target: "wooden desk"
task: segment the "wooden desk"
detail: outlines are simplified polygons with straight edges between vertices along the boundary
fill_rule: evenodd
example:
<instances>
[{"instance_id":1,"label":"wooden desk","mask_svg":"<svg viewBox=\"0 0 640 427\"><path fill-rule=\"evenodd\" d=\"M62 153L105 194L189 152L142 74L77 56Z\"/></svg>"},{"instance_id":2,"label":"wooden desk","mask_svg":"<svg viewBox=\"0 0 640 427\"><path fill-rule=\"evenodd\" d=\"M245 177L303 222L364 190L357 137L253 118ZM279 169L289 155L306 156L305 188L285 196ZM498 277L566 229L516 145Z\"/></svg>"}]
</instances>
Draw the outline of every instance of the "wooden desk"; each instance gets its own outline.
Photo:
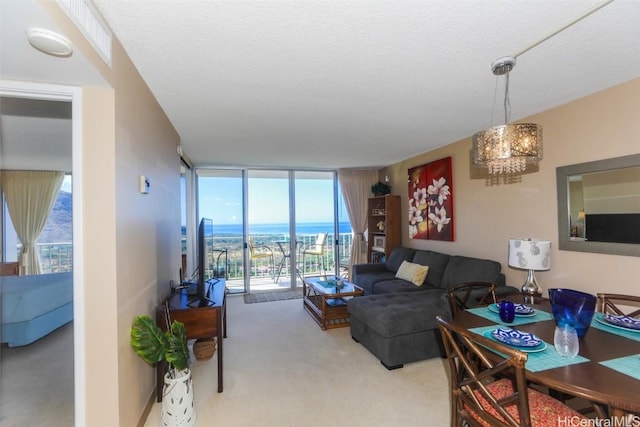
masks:
<instances>
[{"instance_id":1,"label":"wooden desk","mask_svg":"<svg viewBox=\"0 0 640 427\"><path fill-rule=\"evenodd\" d=\"M586 362L536 372L526 371L527 378L533 382L544 385L556 390L607 406L611 409L611 415L617 416L627 412L640 412L640 381L629 376L603 366L599 362L625 356L640 354L640 343L602 330L591 327L580 341L580 350L578 354L590 360ZM553 347L555 324L553 320L538 322L514 326L516 329L533 333ZM467 329L491 325L491 321L466 311L458 313L452 323ZM551 313L550 304L546 301L541 304L533 305L535 309Z\"/></svg>"},{"instance_id":2,"label":"wooden desk","mask_svg":"<svg viewBox=\"0 0 640 427\"><path fill-rule=\"evenodd\" d=\"M210 298L215 302L211 304L199 306L200 302L193 296L189 296L186 290L171 295L161 304L156 308L156 323L162 330L166 330L165 313L165 304L168 304L171 321L177 320L184 323L188 339L208 338L215 337L217 341L218 392L223 392L223 340L227 335L226 306L226 297L225 280L221 279L211 286ZM158 402L162 402L162 392L164 381L164 374L166 370L166 363L162 362L156 365L157 383L156 393Z\"/></svg>"}]
</instances>

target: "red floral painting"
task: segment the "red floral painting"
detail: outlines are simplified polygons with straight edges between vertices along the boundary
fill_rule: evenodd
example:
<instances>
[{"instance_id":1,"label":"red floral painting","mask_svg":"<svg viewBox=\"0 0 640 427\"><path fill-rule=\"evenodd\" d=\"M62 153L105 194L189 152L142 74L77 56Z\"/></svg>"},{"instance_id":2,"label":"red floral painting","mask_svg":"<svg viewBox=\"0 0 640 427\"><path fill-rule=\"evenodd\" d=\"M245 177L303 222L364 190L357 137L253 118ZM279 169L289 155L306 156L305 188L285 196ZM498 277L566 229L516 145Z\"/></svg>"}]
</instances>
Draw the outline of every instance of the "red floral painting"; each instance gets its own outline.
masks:
<instances>
[{"instance_id":1,"label":"red floral painting","mask_svg":"<svg viewBox=\"0 0 640 427\"><path fill-rule=\"evenodd\" d=\"M454 241L453 193L451 157L447 157L433 162L409 169L408 191L409 205L409 237L413 239L423 239L447 241Z\"/></svg>"}]
</instances>

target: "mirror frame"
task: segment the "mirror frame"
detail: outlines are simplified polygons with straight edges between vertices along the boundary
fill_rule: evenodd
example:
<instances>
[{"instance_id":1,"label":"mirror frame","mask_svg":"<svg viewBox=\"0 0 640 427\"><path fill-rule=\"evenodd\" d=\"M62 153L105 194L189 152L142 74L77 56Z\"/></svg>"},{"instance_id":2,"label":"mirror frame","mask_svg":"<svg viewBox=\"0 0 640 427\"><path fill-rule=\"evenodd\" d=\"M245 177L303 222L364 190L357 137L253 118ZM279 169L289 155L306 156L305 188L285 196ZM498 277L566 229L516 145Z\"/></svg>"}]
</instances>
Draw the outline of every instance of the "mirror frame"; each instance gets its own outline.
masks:
<instances>
[{"instance_id":1,"label":"mirror frame","mask_svg":"<svg viewBox=\"0 0 640 427\"><path fill-rule=\"evenodd\" d=\"M640 153L626 156L571 165L556 168L556 173L558 208L558 235L559 249L563 250L598 253L632 256L640 257L640 244L617 243L607 242L572 241L569 235L570 214L569 207L569 176L624 168L636 166L640 166Z\"/></svg>"}]
</instances>

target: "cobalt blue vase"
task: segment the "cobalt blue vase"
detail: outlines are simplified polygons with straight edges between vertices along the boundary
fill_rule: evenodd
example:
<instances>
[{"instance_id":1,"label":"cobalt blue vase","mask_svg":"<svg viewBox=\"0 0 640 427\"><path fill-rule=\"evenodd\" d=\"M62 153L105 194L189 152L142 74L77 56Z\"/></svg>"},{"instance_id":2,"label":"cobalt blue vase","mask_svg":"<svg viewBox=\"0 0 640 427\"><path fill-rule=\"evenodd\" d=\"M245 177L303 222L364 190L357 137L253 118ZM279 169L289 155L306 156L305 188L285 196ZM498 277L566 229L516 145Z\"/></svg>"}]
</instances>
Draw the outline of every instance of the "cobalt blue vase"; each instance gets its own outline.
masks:
<instances>
[{"instance_id":1,"label":"cobalt blue vase","mask_svg":"<svg viewBox=\"0 0 640 427\"><path fill-rule=\"evenodd\" d=\"M549 289L549 296L551 304L553 316L557 326L570 326L575 328L577 332L578 338L583 338L590 326L595 310L597 298L594 295L575 290L569 289L555 288L557 289Z\"/></svg>"}]
</instances>

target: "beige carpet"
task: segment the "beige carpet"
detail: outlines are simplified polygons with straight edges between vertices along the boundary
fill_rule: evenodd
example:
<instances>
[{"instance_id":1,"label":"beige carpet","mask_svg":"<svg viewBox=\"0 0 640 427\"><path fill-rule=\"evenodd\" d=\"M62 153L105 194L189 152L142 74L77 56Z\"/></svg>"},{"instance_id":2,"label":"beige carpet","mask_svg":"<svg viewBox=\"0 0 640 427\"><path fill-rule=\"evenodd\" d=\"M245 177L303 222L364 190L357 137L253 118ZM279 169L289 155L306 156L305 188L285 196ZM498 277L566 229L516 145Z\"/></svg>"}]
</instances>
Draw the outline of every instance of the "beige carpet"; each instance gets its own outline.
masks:
<instances>
[{"instance_id":1,"label":"beige carpet","mask_svg":"<svg viewBox=\"0 0 640 427\"><path fill-rule=\"evenodd\" d=\"M240 295L228 297L228 337L225 341L224 393L217 393L217 353L212 360L202 362L193 360L192 366L199 426L366 426L449 426L448 382L443 359L434 359L405 365L402 369L388 371L363 347L351 339L348 327L323 332L303 309L301 299L286 300L259 304L246 304ZM69 324L32 345L11 350L5 346L0 350L0 426L5 427L68 427L73 426L73 325ZM155 403L145 426L160 426L160 404Z\"/></svg>"},{"instance_id":2,"label":"beige carpet","mask_svg":"<svg viewBox=\"0 0 640 427\"><path fill-rule=\"evenodd\" d=\"M228 300L228 337L224 342L224 393L217 393L216 357L203 362L193 360L194 392L199 426L404 426L449 426L449 407L448 382L443 359L433 359L405 365L402 369L388 371L363 347L351 339L348 327L323 332L303 309L301 300L287 300L261 304L245 304L241 296L230 296ZM160 404L155 403L145 426L160 426Z\"/></svg>"},{"instance_id":3,"label":"beige carpet","mask_svg":"<svg viewBox=\"0 0 640 427\"><path fill-rule=\"evenodd\" d=\"M9 348L4 343L0 351L0 426L5 427L69 427L74 425L74 379L73 346L73 323L71 322L32 344L23 347Z\"/></svg>"}]
</instances>

